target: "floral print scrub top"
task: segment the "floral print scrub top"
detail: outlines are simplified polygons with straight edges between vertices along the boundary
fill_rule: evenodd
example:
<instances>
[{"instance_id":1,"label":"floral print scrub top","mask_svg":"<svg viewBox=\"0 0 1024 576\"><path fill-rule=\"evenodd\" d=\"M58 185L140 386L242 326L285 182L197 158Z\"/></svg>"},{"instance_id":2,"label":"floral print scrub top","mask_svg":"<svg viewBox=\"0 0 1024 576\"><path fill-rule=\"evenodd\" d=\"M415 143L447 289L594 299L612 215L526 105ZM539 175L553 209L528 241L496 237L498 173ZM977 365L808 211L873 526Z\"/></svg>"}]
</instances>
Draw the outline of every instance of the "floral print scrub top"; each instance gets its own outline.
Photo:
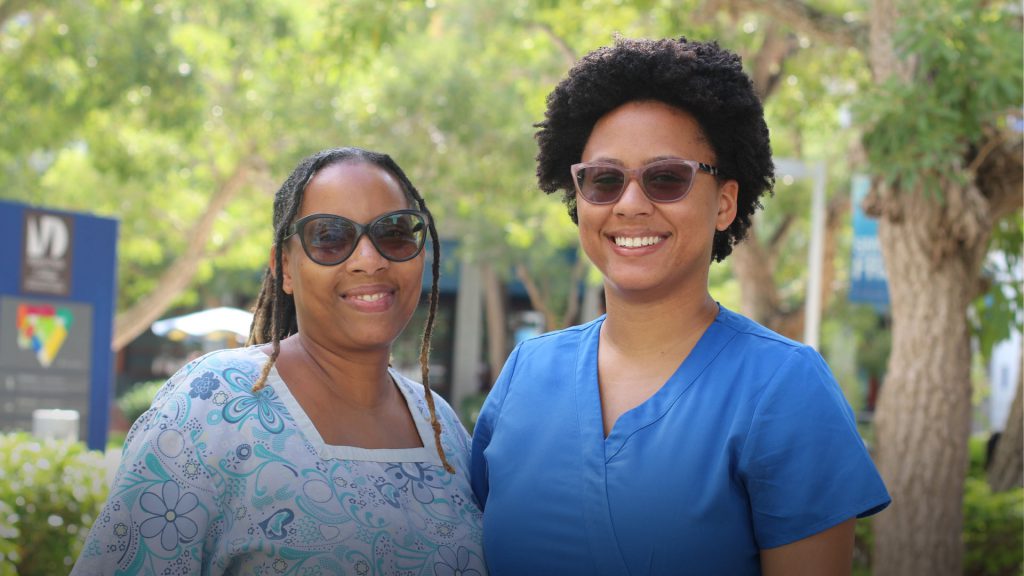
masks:
<instances>
[{"instance_id":1,"label":"floral print scrub top","mask_svg":"<svg viewBox=\"0 0 1024 576\"><path fill-rule=\"evenodd\" d=\"M162 387L150 409L132 426L108 501L93 526L72 575L151 574L375 575L383 574L483 576L481 513L467 481L469 438L450 406L435 395L444 449L457 473L445 472L437 455L422 386L391 370L391 376L406 399L422 441L421 449L367 449L326 445L275 369L271 369L266 388L255 394L250 391L267 357L256 347L213 352L186 365Z\"/></svg>"}]
</instances>

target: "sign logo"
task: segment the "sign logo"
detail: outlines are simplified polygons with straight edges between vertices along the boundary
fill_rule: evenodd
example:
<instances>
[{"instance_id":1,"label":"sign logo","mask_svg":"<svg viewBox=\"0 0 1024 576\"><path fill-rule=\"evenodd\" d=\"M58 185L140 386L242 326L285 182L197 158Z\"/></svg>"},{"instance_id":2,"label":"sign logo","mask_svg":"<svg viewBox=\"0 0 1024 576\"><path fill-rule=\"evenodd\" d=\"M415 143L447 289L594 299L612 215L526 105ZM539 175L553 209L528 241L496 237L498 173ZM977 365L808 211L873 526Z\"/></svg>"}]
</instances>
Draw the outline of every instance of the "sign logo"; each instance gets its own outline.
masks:
<instances>
[{"instance_id":1,"label":"sign logo","mask_svg":"<svg viewBox=\"0 0 1024 576\"><path fill-rule=\"evenodd\" d=\"M34 352L40 364L44 367L50 367L68 336L73 320L73 315L69 309L63 307L59 308L49 305L42 305L20 304L17 309L18 348L25 350L30 350Z\"/></svg>"},{"instance_id":2,"label":"sign logo","mask_svg":"<svg viewBox=\"0 0 1024 576\"><path fill-rule=\"evenodd\" d=\"M21 288L22 292L66 296L70 294L71 283L72 245L72 218L64 215L38 211L26 210L24 214L24 246L22 267Z\"/></svg>"}]
</instances>

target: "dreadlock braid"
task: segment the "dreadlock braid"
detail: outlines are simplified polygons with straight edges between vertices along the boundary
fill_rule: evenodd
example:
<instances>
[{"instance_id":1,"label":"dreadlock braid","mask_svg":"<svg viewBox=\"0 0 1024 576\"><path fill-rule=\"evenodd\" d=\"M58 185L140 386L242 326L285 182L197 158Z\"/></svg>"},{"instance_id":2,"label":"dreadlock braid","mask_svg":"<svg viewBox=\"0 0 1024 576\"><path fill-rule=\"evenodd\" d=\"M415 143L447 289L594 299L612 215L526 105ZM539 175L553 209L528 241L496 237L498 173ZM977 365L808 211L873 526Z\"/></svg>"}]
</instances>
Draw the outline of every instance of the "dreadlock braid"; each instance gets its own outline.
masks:
<instances>
[{"instance_id":1,"label":"dreadlock braid","mask_svg":"<svg viewBox=\"0 0 1024 576\"><path fill-rule=\"evenodd\" d=\"M456 472L447 459L441 443L441 425L437 417L433 395L429 382L429 357L431 340L439 298L440 244L432 215L421 195L402 170L388 155L351 147L324 150L305 158L294 170L274 196L274 268L266 271L256 303L247 345L272 343L272 350L252 388L254 395L265 387L267 378L280 352L280 340L299 332L293 295L284 292L281 275L272 272L283 268L283 246L288 228L298 212L306 186L321 168L346 161L364 162L380 167L397 179L406 195L426 214L428 229L432 245L432 278L427 317L422 338L420 357L422 380L437 452L446 471L450 473Z\"/></svg>"},{"instance_id":2,"label":"dreadlock braid","mask_svg":"<svg viewBox=\"0 0 1024 576\"><path fill-rule=\"evenodd\" d=\"M425 324L421 347L420 358L422 381L431 418L431 426L433 430L438 452L445 470L454 475L454 469L449 463L441 446L441 425L437 418L432 393L429 384L429 356L432 333L438 302L439 289L438 285L440 272L440 244L432 216L426 206L425 202L417 191L416 198L421 210L428 214L428 229L430 233L432 248L432 261L431 265L432 279L427 318Z\"/></svg>"}]
</instances>

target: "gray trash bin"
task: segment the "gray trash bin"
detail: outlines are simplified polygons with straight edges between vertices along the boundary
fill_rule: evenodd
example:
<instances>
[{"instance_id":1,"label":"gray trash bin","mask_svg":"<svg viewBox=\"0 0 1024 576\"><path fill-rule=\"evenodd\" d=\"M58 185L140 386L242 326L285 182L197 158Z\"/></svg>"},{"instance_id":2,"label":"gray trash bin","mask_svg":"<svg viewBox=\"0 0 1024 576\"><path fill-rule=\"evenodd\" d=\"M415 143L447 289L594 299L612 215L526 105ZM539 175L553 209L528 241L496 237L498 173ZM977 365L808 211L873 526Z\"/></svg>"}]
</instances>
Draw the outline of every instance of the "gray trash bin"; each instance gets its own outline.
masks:
<instances>
[{"instance_id":1,"label":"gray trash bin","mask_svg":"<svg viewBox=\"0 0 1024 576\"><path fill-rule=\"evenodd\" d=\"M79 441L79 413L75 410L53 409L37 409L33 411L32 426L32 435L42 439L54 439L74 441Z\"/></svg>"}]
</instances>

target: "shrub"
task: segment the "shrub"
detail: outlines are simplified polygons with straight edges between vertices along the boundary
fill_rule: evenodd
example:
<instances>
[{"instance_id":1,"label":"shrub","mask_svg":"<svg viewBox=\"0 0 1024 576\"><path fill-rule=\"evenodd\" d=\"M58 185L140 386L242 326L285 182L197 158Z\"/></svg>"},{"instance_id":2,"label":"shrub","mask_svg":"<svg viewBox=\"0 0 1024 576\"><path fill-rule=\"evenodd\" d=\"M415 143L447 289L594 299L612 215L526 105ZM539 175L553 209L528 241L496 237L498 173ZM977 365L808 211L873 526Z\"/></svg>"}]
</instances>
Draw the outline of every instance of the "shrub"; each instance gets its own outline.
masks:
<instances>
[{"instance_id":1,"label":"shrub","mask_svg":"<svg viewBox=\"0 0 1024 576\"><path fill-rule=\"evenodd\" d=\"M1013 576L1021 574L1024 569L1024 489L1019 488L1003 492L993 493L984 478L970 477L966 479L964 502L964 523L963 536L965 547L964 572L965 576Z\"/></svg>"},{"instance_id":2,"label":"shrub","mask_svg":"<svg viewBox=\"0 0 1024 576\"><path fill-rule=\"evenodd\" d=\"M984 466L986 455L986 437L975 436L970 439L969 448L970 465L964 491L962 540L964 545L964 576L1015 576L1024 574L1024 489L1019 488L993 494L986 480ZM871 518L859 520L857 524L853 575L860 576L870 575L870 555L873 539Z\"/></svg>"},{"instance_id":3,"label":"shrub","mask_svg":"<svg viewBox=\"0 0 1024 576\"><path fill-rule=\"evenodd\" d=\"M123 415L130 425L134 423L151 405L154 398L158 390L162 387L165 382L164 380L152 380L137 383L127 390L117 398L116 402Z\"/></svg>"},{"instance_id":4,"label":"shrub","mask_svg":"<svg viewBox=\"0 0 1024 576\"><path fill-rule=\"evenodd\" d=\"M0 500L0 576L17 576L16 564L19 558L17 551L17 540L19 533L14 524L16 517L14 511L4 500Z\"/></svg>"},{"instance_id":5,"label":"shrub","mask_svg":"<svg viewBox=\"0 0 1024 576\"><path fill-rule=\"evenodd\" d=\"M83 443L63 440L41 440L24 433L0 434L0 501L8 504L14 510L0 518L0 551L6 543L14 542L18 575L25 576L67 574L81 550L88 531L98 514L107 495L104 460L101 452L89 451ZM8 519L16 530L4 530L4 518ZM0 574L6 574L4 564L0 562Z\"/></svg>"}]
</instances>

